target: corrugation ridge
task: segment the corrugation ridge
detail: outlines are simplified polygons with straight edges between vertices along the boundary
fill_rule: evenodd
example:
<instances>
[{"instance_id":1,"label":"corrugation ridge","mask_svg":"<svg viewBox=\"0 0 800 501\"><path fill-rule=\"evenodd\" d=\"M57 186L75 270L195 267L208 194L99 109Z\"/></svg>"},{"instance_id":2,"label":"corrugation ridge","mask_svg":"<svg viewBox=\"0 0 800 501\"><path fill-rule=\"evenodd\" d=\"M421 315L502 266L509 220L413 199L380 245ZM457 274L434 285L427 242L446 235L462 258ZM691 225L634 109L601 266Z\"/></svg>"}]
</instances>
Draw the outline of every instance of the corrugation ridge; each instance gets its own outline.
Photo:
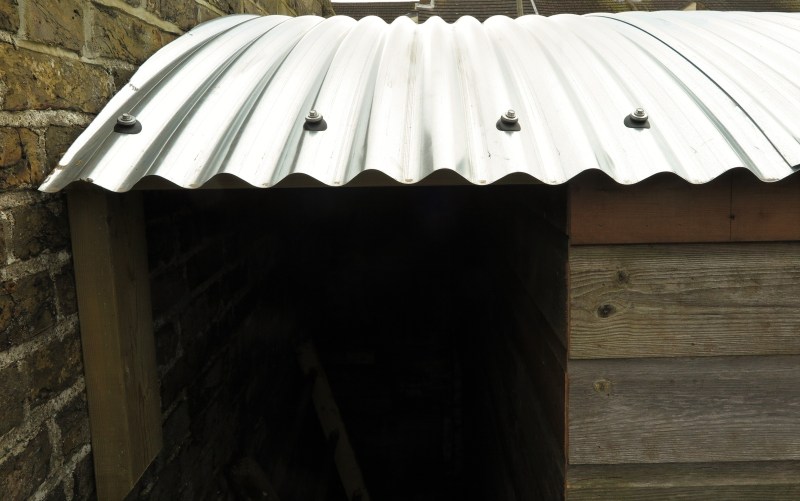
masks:
<instances>
[{"instance_id":1,"label":"corrugation ridge","mask_svg":"<svg viewBox=\"0 0 800 501\"><path fill-rule=\"evenodd\" d=\"M605 15L591 15L591 17L600 17L625 24L643 32L657 40L671 50L678 54L693 66L724 93L737 105L775 150L781 157L787 165L791 167L791 163L784 157L782 152L778 149L771 139L745 108L741 106L739 102L724 88L712 78L701 68L685 55L660 38L642 28L622 19Z\"/></svg>"},{"instance_id":2,"label":"corrugation ridge","mask_svg":"<svg viewBox=\"0 0 800 501\"><path fill-rule=\"evenodd\" d=\"M363 170L363 152L358 153L354 143L363 143L368 124L369 110L371 106L377 68L376 60L384 43L386 23L381 18L370 16L357 22L342 39L336 48L314 101L316 108L328 117L328 129L324 134L308 132L301 135L294 171L306 173L325 164L326 184L346 184L349 168Z\"/></svg>"},{"instance_id":3,"label":"corrugation ridge","mask_svg":"<svg viewBox=\"0 0 800 501\"><path fill-rule=\"evenodd\" d=\"M769 109L759 103L782 102L781 88L772 88L766 102L756 99L757 82L727 83L732 77L708 60L716 51L669 43L676 32L694 33L685 43L712 39L734 50L743 44L722 39L743 17L720 16L717 31L679 22L680 16L655 17L595 15L588 19L574 16L531 20L492 17L483 26L470 17L449 25L438 19L412 29L398 26L396 43L387 46L392 30L376 18L359 23L347 18L320 19L313 27L299 28L305 20L284 18L262 31L242 28L261 18L248 18L183 49L163 66L141 73L146 84L136 91L122 92L97 116L105 118L83 142L95 148L89 157L79 156L40 188L47 191L88 174L99 185L115 191L126 191L143 178L160 177L184 187L199 187L228 174L253 186L287 185L305 176L328 185L355 185L379 172L400 184L435 182L456 173L458 180L490 185L514 175L551 183L566 181L586 170L597 169L621 183L636 183L658 172L669 172L693 183L704 183L741 163L760 179L772 181L789 175L794 167L778 146L792 130L769 118ZM280 55L246 77L245 97L228 101L236 112L208 125L217 130L200 135L199 121L226 102L216 87L232 79L242 58L272 41L272 31L288 22L286 30L297 30L296 39L280 43ZM669 102L653 104L653 129L645 132L622 128L621 120L631 110L614 111L628 99L639 100L669 89ZM494 131L495 114L504 111L503 100L518 101L528 116L520 133L510 134ZM314 134L301 130L306 111L320 101L337 104L328 132ZM135 136L111 134L113 114L137 100L131 111L144 117L145 131ZM217 55L199 79L188 64L208 55ZM773 85L785 76L775 66L782 60L777 56L764 60ZM392 120L402 135L377 138L377 124L389 124ZM352 88L337 97L353 102L351 109L335 101L343 77L352 78ZM400 91L390 94L376 87L387 78L401 78ZM350 38L359 36L375 43L350 55ZM694 122L701 133L697 142L679 131ZM402 116L381 118L373 108L379 105L381 110L404 110ZM205 149L192 148L198 138L212 140ZM613 35L619 54L603 49ZM746 97L755 110L746 110L734 96ZM559 133L548 141L533 130ZM753 28L744 38L757 40L762 34ZM160 116L158 106L174 101ZM392 100L387 106L377 101L384 95ZM405 67L397 71L387 67L398 62ZM515 69L530 62L542 67ZM533 41L535 55L524 56ZM621 22L622 29L613 28L609 20ZM380 162L385 150L393 151ZM691 155L693 145L701 154Z\"/></svg>"},{"instance_id":4,"label":"corrugation ridge","mask_svg":"<svg viewBox=\"0 0 800 501\"><path fill-rule=\"evenodd\" d=\"M229 156L231 149L240 135L241 130L252 117L252 113L260 98L293 49L305 34L320 23L310 25L291 42L287 43L288 48L272 61L268 70L263 73L237 109L238 110L226 124L209 154L208 159L195 179L201 185L218 173L226 173L225 161ZM236 59L240 59L248 53L261 48L260 43L275 30L282 27L283 23L275 26L263 34L247 48L246 52L240 54ZM228 74L222 78L228 78Z\"/></svg>"},{"instance_id":5,"label":"corrugation ridge","mask_svg":"<svg viewBox=\"0 0 800 501\"><path fill-rule=\"evenodd\" d=\"M202 82L186 97L156 135L151 145L142 152L135 164L135 171L150 173L157 168L164 150L170 148L173 144L173 138L180 135L183 131L182 124L192 115L198 104L206 95L209 89L223 77L230 66L234 64L243 53L266 33L261 33L254 36L232 53L225 62L206 75ZM238 35L244 36L244 34L235 32L243 30L242 25L238 25L225 32L233 38ZM123 180L125 185L132 185L136 180L129 176ZM214 49L208 45L205 45L201 55L206 55ZM269 27L266 32L267 33L284 22L285 20ZM191 58L200 57L201 53L196 51ZM180 70L171 73L176 79L180 72ZM148 101L144 106L152 105L152 101ZM147 158L151 159L145 163L140 163ZM255 18L261 20L267 18ZM139 102L140 106L144 100ZM137 108L133 108L134 113ZM186 67L182 65L182 69Z\"/></svg>"},{"instance_id":6,"label":"corrugation ridge","mask_svg":"<svg viewBox=\"0 0 800 501\"><path fill-rule=\"evenodd\" d=\"M168 61L141 85L136 78L148 73L160 62L157 58L175 50L176 46L174 42L163 47L158 51L139 68L122 90L115 95L80 136L89 138L84 144L80 144L80 139L73 143L60 162L55 172L63 165L69 163L71 158L80 157L83 167L75 178L81 177L84 169L94 160L100 149L113 134L113 122L120 110L130 111L133 107L130 103L135 100L137 104L147 97L158 85L168 75L183 64L204 46L235 27L258 18L257 16L230 16L234 18L243 17L241 22L213 33L198 44L188 46L177 59ZM204 24L195 28L209 29L223 23L221 18ZM47 186L51 174L42 186ZM107 129L104 134L100 134L103 129ZM79 167L73 164L72 169ZM183 36L191 34L193 30ZM227 21L231 18L222 18Z\"/></svg>"}]
</instances>

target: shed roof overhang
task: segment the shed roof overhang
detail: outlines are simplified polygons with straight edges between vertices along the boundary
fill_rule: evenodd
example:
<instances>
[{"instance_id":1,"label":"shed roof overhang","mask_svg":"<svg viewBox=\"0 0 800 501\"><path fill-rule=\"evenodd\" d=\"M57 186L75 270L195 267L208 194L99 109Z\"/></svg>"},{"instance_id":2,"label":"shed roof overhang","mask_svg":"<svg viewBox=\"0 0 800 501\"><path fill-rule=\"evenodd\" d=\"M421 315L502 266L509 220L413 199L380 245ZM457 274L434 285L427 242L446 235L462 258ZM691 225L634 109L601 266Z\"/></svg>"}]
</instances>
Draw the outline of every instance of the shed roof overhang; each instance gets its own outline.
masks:
<instances>
[{"instance_id":1,"label":"shed roof overhang","mask_svg":"<svg viewBox=\"0 0 800 501\"><path fill-rule=\"evenodd\" d=\"M493 17L482 24L469 17L448 25L436 17L420 25L402 17L389 24L374 16L357 21L346 17L229 16L200 25L151 56L76 141L40 189L53 193L80 179L119 193L158 179L174 187L193 188L223 184L226 179L257 188L312 180L327 185L437 182L486 184L522 180L560 185L585 170L598 169L620 183L632 184L661 172L672 172L692 183L704 183L733 168L744 167L764 182L783 179L800 166L800 14L693 12L627 13L617 15ZM328 127L323 132L303 128L310 109L320 110ZM509 109L516 110L520 131L498 130L498 119ZM649 128L632 128L628 115L638 106L647 111ZM117 120L124 112L135 116L139 123L132 129L118 126Z\"/></svg>"}]
</instances>

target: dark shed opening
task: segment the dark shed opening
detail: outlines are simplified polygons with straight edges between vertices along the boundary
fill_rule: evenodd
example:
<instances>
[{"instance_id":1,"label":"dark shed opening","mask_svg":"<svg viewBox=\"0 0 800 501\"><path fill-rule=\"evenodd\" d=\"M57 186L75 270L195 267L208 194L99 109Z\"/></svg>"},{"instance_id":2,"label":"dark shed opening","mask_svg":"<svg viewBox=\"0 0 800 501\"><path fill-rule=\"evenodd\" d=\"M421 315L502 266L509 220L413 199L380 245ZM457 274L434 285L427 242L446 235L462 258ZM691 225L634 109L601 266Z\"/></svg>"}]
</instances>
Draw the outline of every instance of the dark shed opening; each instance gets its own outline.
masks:
<instances>
[{"instance_id":1,"label":"dark shed opening","mask_svg":"<svg viewBox=\"0 0 800 501\"><path fill-rule=\"evenodd\" d=\"M163 409L176 406L207 414L205 430L189 430L192 442L214 442L218 492L240 492L246 485L243 458L272 486L278 499L353 499L342 487L333 450L342 433L347 433L371 500L546 499L561 488L563 477L563 383L565 347L542 310L562 302L565 262L554 259L565 250L565 187L530 186L303 189L256 191L148 192L144 201ZM324 436L314 409L315 370L304 376L295 351L309 341L316 349L345 429ZM183 276L190 290L175 290ZM165 424L165 435L181 433ZM539 269L541 263L551 263L550 270Z\"/></svg>"}]
</instances>

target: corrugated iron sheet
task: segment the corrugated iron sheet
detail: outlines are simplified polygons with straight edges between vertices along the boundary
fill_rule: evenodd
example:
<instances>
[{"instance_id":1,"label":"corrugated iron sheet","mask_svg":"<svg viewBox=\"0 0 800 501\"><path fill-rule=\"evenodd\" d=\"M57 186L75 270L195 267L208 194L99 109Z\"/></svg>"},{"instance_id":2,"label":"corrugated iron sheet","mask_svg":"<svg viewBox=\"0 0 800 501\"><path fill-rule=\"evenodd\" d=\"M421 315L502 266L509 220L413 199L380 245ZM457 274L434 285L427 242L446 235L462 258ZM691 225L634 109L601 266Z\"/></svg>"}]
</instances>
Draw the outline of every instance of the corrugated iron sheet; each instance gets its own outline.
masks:
<instances>
[{"instance_id":1,"label":"corrugated iron sheet","mask_svg":"<svg viewBox=\"0 0 800 501\"><path fill-rule=\"evenodd\" d=\"M800 14L764 13L674 12L645 13L631 12L617 15L494 17L482 24L469 17L448 25L436 17L418 26L405 17L388 24L373 16L357 21L347 18L232 16L202 24L152 56L76 141L40 189L55 192L80 178L114 191L127 191L146 176L158 176L184 188L200 187L219 174L229 174L259 188L309 177L328 185L344 185L353 181L383 184L418 183L437 171L430 179L488 184L513 179L559 184L588 169L599 169L620 183L632 184L660 172L672 172L693 183L704 183L733 168L745 167L765 182L782 179L795 171L800 163ZM125 111L137 116L143 128L137 135L114 132L115 118ZM628 129L622 121L638 105L650 115L650 129ZM518 133L496 130L497 118L510 107L516 111L522 128ZM304 118L312 107L323 113L328 129L316 132L303 130Z\"/></svg>"}]
</instances>

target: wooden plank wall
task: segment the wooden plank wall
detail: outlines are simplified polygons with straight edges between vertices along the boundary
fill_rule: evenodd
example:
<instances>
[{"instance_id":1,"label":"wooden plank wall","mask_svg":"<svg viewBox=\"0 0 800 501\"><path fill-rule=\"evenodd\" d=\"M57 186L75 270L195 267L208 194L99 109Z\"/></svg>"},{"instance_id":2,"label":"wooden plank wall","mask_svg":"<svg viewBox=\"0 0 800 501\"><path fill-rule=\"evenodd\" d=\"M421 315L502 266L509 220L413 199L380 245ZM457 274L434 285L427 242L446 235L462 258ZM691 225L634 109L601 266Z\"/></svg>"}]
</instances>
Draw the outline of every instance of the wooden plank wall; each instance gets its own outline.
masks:
<instances>
[{"instance_id":1,"label":"wooden plank wall","mask_svg":"<svg viewBox=\"0 0 800 501\"><path fill-rule=\"evenodd\" d=\"M733 173L706 185L692 186L674 178L652 180L633 187L612 186L600 179L580 180L571 187L569 273L568 458L566 491L568 500L658 500L665 499L800 500L800 177L794 176L778 184L759 183L748 173Z\"/></svg>"},{"instance_id":2,"label":"wooden plank wall","mask_svg":"<svg viewBox=\"0 0 800 501\"><path fill-rule=\"evenodd\" d=\"M502 293L495 318L483 329L489 335L482 337L480 356L486 373L485 384L482 390L490 404L498 445L494 453L504 470L495 474L496 488L485 498L499 500L563 499L566 456L565 441L565 388L567 313L567 271L566 267L567 241L565 226L566 190L547 187L501 187L486 212L492 219L490 226L497 230L493 240L502 251L492 269Z\"/></svg>"}]
</instances>

